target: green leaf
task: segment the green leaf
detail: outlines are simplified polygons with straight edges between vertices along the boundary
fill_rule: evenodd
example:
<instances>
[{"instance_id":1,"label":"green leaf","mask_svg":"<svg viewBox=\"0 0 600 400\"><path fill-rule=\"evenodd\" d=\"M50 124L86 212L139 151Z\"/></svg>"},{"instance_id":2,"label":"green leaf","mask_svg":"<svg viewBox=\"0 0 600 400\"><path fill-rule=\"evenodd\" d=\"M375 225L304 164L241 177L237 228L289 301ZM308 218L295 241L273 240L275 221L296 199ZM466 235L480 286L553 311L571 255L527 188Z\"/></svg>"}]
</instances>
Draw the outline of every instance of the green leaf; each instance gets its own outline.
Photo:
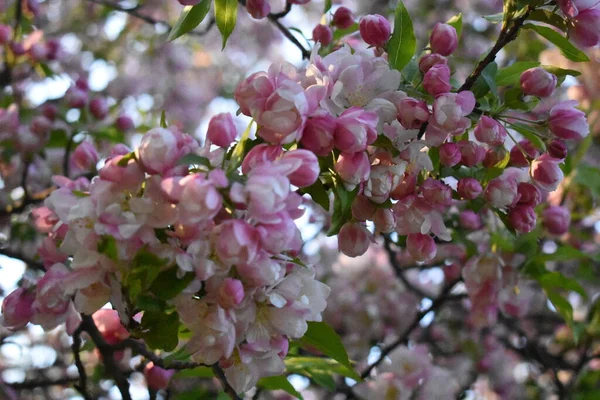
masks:
<instances>
[{"instance_id":1,"label":"green leaf","mask_svg":"<svg viewBox=\"0 0 600 400\"><path fill-rule=\"evenodd\" d=\"M180 370L175 375L176 378L204 378L213 377L214 373L211 367L204 366L200 366L192 369Z\"/></svg>"},{"instance_id":2,"label":"green leaf","mask_svg":"<svg viewBox=\"0 0 600 400\"><path fill-rule=\"evenodd\" d=\"M294 388L284 375L276 376L262 378L258 381L257 386L261 387L268 390L282 390L297 398L298 399L303 400L302 395L298 392Z\"/></svg>"},{"instance_id":3,"label":"green leaf","mask_svg":"<svg viewBox=\"0 0 600 400\"><path fill-rule=\"evenodd\" d=\"M230 400L230 396L223 391L220 391L216 399L217 400Z\"/></svg>"},{"instance_id":4,"label":"green leaf","mask_svg":"<svg viewBox=\"0 0 600 400\"><path fill-rule=\"evenodd\" d=\"M493 62L485 67L473 86L472 91L477 99L485 96L490 90L496 97L498 94L495 79L498 71L498 67L497 63Z\"/></svg>"},{"instance_id":5,"label":"green leaf","mask_svg":"<svg viewBox=\"0 0 600 400\"><path fill-rule=\"evenodd\" d=\"M542 9L537 9L530 13L528 19L529 20L541 22L551 25L558 28L563 31L566 31L567 27L567 23L564 18L560 16L556 13L550 10Z\"/></svg>"},{"instance_id":6,"label":"green leaf","mask_svg":"<svg viewBox=\"0 0 600 400\"><path fill-rule=\"evenodd\" d=\"M177 277L178 268L174 267L161 272L153 282L150 287L150 291L159 298L166 301L176 296L188 286L194 278L194 273L188 273L181 278Z\"/></svg>"},{"instance_id":7,"label":"green leaf","mask_svg":"<svg viewBox=\"0 0 600 400\"><path fill-rule=\"evenodd\" d=\"M166 314L162 311L155 312L153 311L145 311L141 323L143 331L141 336L151 349L162 349L166 351L171 351L176 348L179 340L178 338L179 326L179 318L177 313Z\"/></svg>"},{"instance_id":8,"label":"green leaf","mask_svg":"<svg viewBox=\"0 0 600 400\"><path fill-rule=\"evenodd\" d=\"M351 374L351 378L360 382L361 379L354 369L350 361L340 338L333 328L324 322L312 322L308 322L308 329L304 336L300 339L303 344L315 348L319 351L335 360L347 368Z\"/></svg>"},{"instance_id":9,"label":"green leaf","mask_svg":"<svg viewBox=\"0 0 600 400\"><path fill-rule=\"evenodd\" d=\"M161 113L160 123L160 127L165 129L168 127L166 117L166 113L164 109L163 109Z\"/></svg>"},{"instance_id":10,"label":"green leaf","mask_svg":"<svg viewBox=\"0 0 600 400\"><path fill-rule=\"evenodd\" d=\"M343 38L356 32L359 30L359 25L358 23L354 23L354 24L347 28L343 29L336 29L333 34L333 41L336 42Z\"/></svg>"},{"instance_id":11,"label":"green leaf","mask_svg":"<svg viewBox=\"0 0 600 400\"><path fill-rule=\"evenodd\" d=\"M538 135L536 131L532 126L521 123L514 122L516 123L510 123L509 127L519 133L532 143L533 146L541 150L545 150L545 145L542 139Z\"/></svg>"},{"instance_id":12,"label":"green leaf","mask_svg":"<svg viewBox=\"0 0 600 400\"><path fill-rule=\"evenodd\" d=\"M323 13L326 14L332 7L332 0L326 0L325 2L324 9Z\"/></svg>"},{"instance_id":13,"label":"green leaf","mask_svg":"<svg viewBox=\"0 0 600 400\"><path fill-rule=\"evenodd\" d=\"M55 129L50 132L50 136L48 141L45 147L50 148L64 148L68 142L68 137L66 131L63 129ZM4 147L4 144L1 145Z\"/></svg>"},{"instance_id":14,"label":"green leaf","mask_svg":"<svg viewBox=\"0 0 600 400\"><path fill-rule=\"evenodd\" d=\"M575 292L581 295L585 299L587 299L587 294L581 284L574 279L566 277L562 273L554 271L555 272L548 272L537 279L541 286L546 289L563 289Z\"/></svg>"},{"instance_id":15,"label":"green leaf","mask_svg":"<svg viewBox=\"0 0 600 400\"><path fill-rule=\"evenodd\" d=\"M560 78L564 77L568 75L575 77L580 76L581 72L576 70L570 69L565 69L550 65L542 65L542 68Z\"/></svg>"},{"instance_id":16,"label":"green leaf","mask_svg":"<svg viewBox=\"0 0 600 400\"><path fill-rule=\"evenodd\" d=\"M494 23L498 23L502 22L504 17L504 13L497 13L495 14L483 16L483 18L490 22Z\"/></svg>"},{"instance_id":17,"label":"green leaf","mask_svg":"<svg viewBox=\"0 0 600 400\"><path fill-rule=\"evenodd\" d=\"M357 187L352 191L346 190L340 178L335 183L335 195L331 227L327 233L328 237L337 234L343 225L345 223L351 219L351 207L355 198L358 193L359 187Z\"/></svg>"},{"instance_id":18,"label":"green leaf","mask_svg":"<svg viewBox=\"0 0 600 400\"><path fill-rule=\"evenodd\" d=\"M575 178L574 177L575 182L589 189L594 197L600 198L600 168L598 168L588 164L580 164L577 168Z\"/></svg>"},{"instance_id":19,"label":"green leaf","mask_svg":"<svg viewBox=\"0 0 600 400\"><path fill-rule=\"evenodd\" d=\"M211 0L202 0L200 3L193 6L186 6L183 10L178 20L171 30L166 41L172 41L191 31L199 25L204 19L210 10Z\"/></svg>"},{"instance_id":20,"label":"green leaf","mask_svg":"<svg viewBox=\"0 0 600 400\"><path fill-rule=\"evenodd\" d=\"M460 39L462 32L463 24L462 13L460 13L450 18L446 23L454 27L457 33L458 38Z\"/></svg>"},{"instance_id":21,"label":"green leaf","mask_svg":"<svg viewBox=\"0 0 600 400\"><path fill-rule=\"evenodd\" d=\"M329 210L330 203L329 196L328 192L323 184L320 179L316 179L318 180L312 185L308 187L302 189L301 192L309 195L315 203L319 204L325 211Z\"/></svg>"},{"instance_id":22,"label":"green leaf","mask_svg":"<svg viewBox=\"0 0 600 400\"><path fill-rule=\"evenodd\" d=\"M177 165L201 165L206 167L211 168L210 160L208 158L192 153L191 153L182 157L177 163Z\"/></svg>"},{"instance_id":23,"label":"green leaf","mask_svg":"<svg viewBox=\"0 0 600 400\"><path fill-rule=\"evenodd\" d=\"M118 251L117 247L116 240L113 236L103 235L98 242L97 247L98 252L105 255L111 259L116 261L118 258Z\"/></svg>"},{"instance_id":24,"label":"green leaf","mask_svg":"<svg viewBox=\"0 0 600 400\"><path fill-rule=\"evenodd\" d=\"M498 72L495 79L496 85L501 86L506 86L519 83L521 74L525 71L531 68L534 68L540 65L540 63L536 61L524 61L522 62L516 62L509 66L501 69Z\"/></svg>"},{"instance_id":25,"label":"green leaf","mask_svg":"<svg viewBox=\"0 0 600 400\"><path fill-rule=\"evenodd\" d=\"M311 370L308 370L304 373L317 384L330 392L335 392L336 388L336 384L333 376L332 375Z\"/></svg>"},{"instance_id":26,"label":"green leaf","mask_svg":"<svg viewBox=\"0 0 600 400\"><path fill-rule=\"evenodd\" d=\"M246 151L246 145L249 140L249 136L251 131L252 125L254 121L251 120L232 152L228 167L228 172L231 172L235 170L240 166Z\"/></svg>"},{"instance_id":27,"label":"green leaf","mask_svg":"<svg viewBox=\"0 0 600 400\"><path fill-rule=\"evenodd\" d=\"M307 375L309 373L330 374L328 375L338 374L342 376L352 378L357 374L352 370L352 371L338 362L330 358L320 357L312 356L314 357L300 356L288 356L284 361L286 365L286 372L303 375Z\"/></svg>"},{"instance_id":28,"label":"green leaf","mask_svg":"<svg viewBox=\"0 0 600 400\"><path fill-rule=\"evenodd\" d=\"M399 1L395 13L395 19L394 30L387 45L388 58L390 66L396 70L401 71L407 65L414 55L416 51L416 39L411 19L407 10L402 1Z\"/></svg>"},{"instance_id":29,"label":"green leaf","mask_svg":"<svg viewBox=\"0 0 600 400\"><path fill-rule=\"evenodd\" d=\"M585 62L590 61L586 54L577 48L566 38L549 27L530 24L525 24L524 28L534 31L558 47L564 56L570 60L576 62Z\"/></svg>"},{"instance_id":30,"label":"green leaf","mask_svg":"<svg viewBox=\"0 0 600 400\"><path fill-rule=\"evenodd\" d=\"M556 309L558 313L562 316L570 326L573 322L573 310L572 306L566 299L556 292L551 289L545 291L547 296L550 301Z\"/></svg>"},{"instance_id":31,"label":"green leaf","mask_svg":"<svg viewBox=\"0 0 600 400\"><path fill-rule=\"evenodd\" d=\"M217 26L222 36L222 49L225 48L227 40L235 28L237 16L237 10L238 0L215 0L215 17Z\"/></svg>"}]
</instances>

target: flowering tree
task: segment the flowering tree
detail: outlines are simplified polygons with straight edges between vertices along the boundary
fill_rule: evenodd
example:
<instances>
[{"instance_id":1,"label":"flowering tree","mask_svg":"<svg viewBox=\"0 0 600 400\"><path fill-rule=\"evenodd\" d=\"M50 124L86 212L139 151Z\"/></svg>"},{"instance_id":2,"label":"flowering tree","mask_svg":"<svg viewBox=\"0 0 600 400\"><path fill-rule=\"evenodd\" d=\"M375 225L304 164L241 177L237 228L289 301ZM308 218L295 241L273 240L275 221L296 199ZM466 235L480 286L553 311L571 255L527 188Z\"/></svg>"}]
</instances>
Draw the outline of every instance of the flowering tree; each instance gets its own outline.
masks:
<instances>
[{"instance_id":1,"label":"flowering tree","mask_svg":"<svg viewBox=\"0 0 600 400\"><path fill-rule=\"evenodd\" d=\"M410 2L399 2L389 15L358 15L345 6L296 0L278 4L263 0L191 0L133 5L105 0L46 2L17 0L3 4L0 138L2 270L11 270L21 261L27 267L2 303L2 354L0 390L5 398L176 398L320 398L325 399L596 398L598 391L600 326L598 248L594 227L600 181L594 161L594 127L585 116L599 107L585 79L597 85L597 70L583 67L600 41L600 2L596 0L504 1L501 12L486 4L453 16L437 15L434 24L412 23L411 14L435 15ZM205 112L219 92L236 104L232 112ZM53 359L41 366L21 360L24 353L39 357L41 343L53 351ZM311 40L292 24L294 13L313 17ZM90 71L100 62L115 75L100 89ZM62 80L70 86L54 98L33 95ZM461 45L476 38L486 48L476 55ZM289 64L277 49L284 48L298 63ZM560 66L539 62L547 57Z\"/></svg>"}]
</instances>

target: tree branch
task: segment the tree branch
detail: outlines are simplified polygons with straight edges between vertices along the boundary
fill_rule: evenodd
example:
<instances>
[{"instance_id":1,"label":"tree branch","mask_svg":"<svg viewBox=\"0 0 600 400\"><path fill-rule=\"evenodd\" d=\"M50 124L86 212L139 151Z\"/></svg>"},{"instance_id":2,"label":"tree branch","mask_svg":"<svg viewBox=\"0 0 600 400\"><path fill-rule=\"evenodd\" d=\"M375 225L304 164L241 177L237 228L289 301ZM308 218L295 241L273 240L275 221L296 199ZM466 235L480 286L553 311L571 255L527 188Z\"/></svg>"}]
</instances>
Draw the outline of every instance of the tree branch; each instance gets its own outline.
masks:
<instances>
[{"instance_id":1,"label":"tree branch","mask_svg":"<svg viewBox=\"0 0 600 400\"><path fill-rule=\"evenodd\" d=\"M391 247L391 241L388 235L384 235L384 247L388 255L389 261L396 275L400 280L406 288L408 290L421 297L432 298L433 296L425 292L418 287L410 283L406 277L402 268L398 263L396 257L396 253Z\"/></svg>"},{"instance_id":2,"label":"tree branch","mask_svg":"<svg viewBox=\"0 0 600 400\"><path fill-rule=\"evenodd\" d=\"M226 394L233 400L242 400L242 398L238 396L236 392L229 384L222 369L217 365L219 364L213 364L212 368L216 376L220 382Z\"/></svg>"},{"instance_id":3,"label":"tree branch","mask_svg":"<svg viewBox=\"0 0 600 400\"><path fill-rule=\"evenodd\" d=\"M77 385L73 386L78 390L85 400L93 400L87 390L87 375L83 364L80 356L81 342L81 338L82 328L80 327L73 333L73 343L71 347L73 353L75 364L77 368L79 376Z\"/></svg>"},{"instance_id":4,"label":"tree branch","mask_svg":"<svg viewBox=\"0 0 600 400\"><path fill-rule=\"evenodd\" d=\"M191 369L203 366L207 366L206 364L195 362L174 361L168 362L163 359L147 348L143 342L130 338L125 340L120 344L116 346L113 346L114 349L129 348L135 353L144 357L148 360L152 362L157 366L164 369L175 369L173 370Z\"/></svg>"}]
</instances>

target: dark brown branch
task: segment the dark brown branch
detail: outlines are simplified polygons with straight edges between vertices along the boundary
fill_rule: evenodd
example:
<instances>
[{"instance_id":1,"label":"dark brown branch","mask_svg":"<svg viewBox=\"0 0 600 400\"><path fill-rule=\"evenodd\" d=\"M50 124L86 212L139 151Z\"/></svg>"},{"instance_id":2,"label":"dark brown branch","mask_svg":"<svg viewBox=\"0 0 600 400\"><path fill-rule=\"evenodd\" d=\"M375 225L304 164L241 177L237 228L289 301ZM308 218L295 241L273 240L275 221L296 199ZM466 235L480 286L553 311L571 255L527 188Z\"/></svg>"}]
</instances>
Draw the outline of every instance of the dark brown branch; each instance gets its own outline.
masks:
<instances>
[{"instance_id":1,"label":"dark brown branch","mask_svg":"<svg viewBox=\"0 0 600 400\"><path fill-rule=\"evenodd\" d=\"M91 316L83 315L82 316L81 330L88 333L101 355L107 371L112 377L121 394L123 400L131 400L131 396L129 392L129 383L126 376L118 365L114 356L115 348L107 343L106 342L94 322Z\"/></svg>"},{"instance_id":2,"label":"dark brown branch","mask_svg":"<svg viewBox=\"0 0 600 400\"><path fill-rule=\"evenodd\" d=\"M125 348L130 348L135 353L144 357L148 360L153 362L157 366L164 369L175 369L173 370L191 369L203 366L207 366L206 364L195 362L172 361L170 362L166 361L147 348L143 342L131 338L127 339L117 346L112 347L116 349Z\"/></svg>"},{"instance_id":3,"label":"dark brown branch","mask_svg":"<svg viewBox=\"0 0 600 400\"><path fill-rule=\"evenodd\" d=\"M37 379L27 380L23 382L6 384L8 386L15 390L23 390L39 388L54 386L66 386L78 381L80 379L77 377L63 377L65 378L53 379Z\"/></svg>"},{"instance_id":4,"label":"dark brown branch","mask_svg":"<svg viewBox=\"0 0 600 400\"><path fill-rule=\"evenodd\" d=\"M222 386L225 393L233 400L242 400L242 399L231 386L228 382L222 369L218 365L217 363L212 366L213 371L220 382Z\"/></svg>"},{"instance_id":5,"label":"dark brown branch","mask_svg":"<svg viewBox=\"0 0 600 400\"><path fill-rule=\"evenodd\" d=\"M425 292L415 285L411 284L406 277L402 268L398 263L396 257L396 252L392 249L391 245L391 241L388 236L384 236L384 247L388 255L389 261L396 275L400 280L406 288L406 289L420 297L432 298L433 296Z\"/></svg>"},{"instance_id":6,"label":"dark brown branch","mask_svg":"<svg viewBox=\"0 0 600 400\"><path fill-rule=\"evenodd\" d=\"M408 341L408 338L412 332L419 324L422 319L429 313L436 310L441 307L458 281L454 281L446 286L441 293L432 303L428 308L418 313L414 318L401 336L389 345L381 349L381 353L377 360L366 368L361 375L361 378L364 379L368 377L373 369L381 363L385 358L389 354L398 347Z\"/></svg>"},{"instance_id":7,"label":"dark brown branch","mask_svg":"<svg viewBox=\"0 0 600 400\"><path fill-rule=\"evenodd\" d=\"M87 375L83 364L80 356L81 346L81 338L82 328L80 327L73 333L73 343L71 347L73 353L75 364L77 368L79 376L77 385L74 385L75 389L80 393L85 400L93 400L87 390Z\"/></svg>"},{"instance_id":8,"label":"dark brown branch","mask_svg":"<svg viewBox=\"0 0 600 400\"><path fill-rule=\"evenodd\" d=\"M20 260L26 264L29 268L42 271L46 271L42 263L36 260L30 258L26 256L20 252L14 251L8 248L3 248L5 249L0 249L0 255L15 259Z\"/></svg>"}]
</instances>

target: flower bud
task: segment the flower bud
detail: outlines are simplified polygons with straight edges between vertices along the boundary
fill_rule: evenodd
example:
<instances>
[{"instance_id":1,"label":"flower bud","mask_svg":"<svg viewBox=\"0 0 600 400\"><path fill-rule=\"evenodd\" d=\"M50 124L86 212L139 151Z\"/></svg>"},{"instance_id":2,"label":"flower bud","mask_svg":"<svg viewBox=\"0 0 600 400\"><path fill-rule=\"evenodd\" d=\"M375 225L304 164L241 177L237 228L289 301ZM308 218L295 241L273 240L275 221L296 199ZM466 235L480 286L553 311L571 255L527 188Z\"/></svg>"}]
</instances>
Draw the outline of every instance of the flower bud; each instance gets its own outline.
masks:
<instances>
[{"instance_id":1,"label":"flower bud","mask_svg":"<svg viewBox=\"0 0 600 400\"><path fill-rule=\"evenodd\" d=\"M377 134L376 128L378 121L378 116L373 112L366 111L358 107L351 107L343 112L338 118L334 138L336 147L343 152L353 153L362 151L366 149L367 145L371 144L376 140Z\"/></svg>"},{"instance_id":2,"label":"flower bud","mask_svg":"<svg viewBox=\"0 0 600 400\"><path fill-rule=\"evenodd\" d=\"M406 197L415 193L417 181L417 173L406 173L395 189L394 188L390 194L390 197L395 200L400 200Z\"/></svg>"},{"instance_id":3,"label":"flower bud","mask_svg":"<svg viewBox=\"0 0 600 400\"><path fill-rule=\"evenodd\" d=\"M226 309L231 308L241 303L244 297L244 288L242 283L240 280L228 277L224 279L218 291L218 302L220 306Z\"/></svg>"},{"instance_id":4,"label":"flower bud","mask_svg":"<svg viewBox=\"0 0 600 400\"><path fill-rule=\"evenodd\" d=\"M4 298L1 309L2 315L0 322L0 324L9 329L19 329L25 327L34 315L33 304L35 300L35 294L27 289L23 288L18 288L6 297Z\"/></svg>"},{"instance_id":5,"label":"flower bud","mask_svg":"<svg viewBox=\"0 0 600 400\"><path fill-rule=\"evenodd\" d=\"M367 251L372 239L372 235L364 225L359 223L347 223L343 225L338 234L338 245L339 251L349 257L356 257L362 255Z\"/></svg>"},{"instance_id":6,"label":"flower bud","mask_svg":"<svg viewBox=\"0 0 600 400\"><path fill-rule=\"evenodd\" d=\"M175 370L166 370L162 368L157 366L153 362L149 362L144 369L144 377L146 378L147 384L149 388L156 391L167 388L171 379L175 372ZM183 0L179 0L182 4L186 2Z\"/></svg>"},{"instance_id":7,"label":"flower bud","mask_svg":"<svg viewBox=\"0 0 600 400\"><path fill-rule=\"evenodd\" d=\"M516 180L501 176L491 180L487 186L484 193L484 197L487 203L493 207L502 208L515 204L518 200L518 185Z\"/></svg>"},{"instance_id":8,"label":"flower bud","mask_svg":"<svg viewBox=\"0 0 600 400\"><path fill-rule=\"evenodd\" d=\"M235 139L237 135L236 127L231 114L229 113L221 113L212 117L209 123L207 134L207 139L219 147L228 148Z\"/></svg>"},{"instance_id":9,"label":"flower bud","mask_svg":"<svg viewBox=\"0 0 600 400\"><path fill-rule=\"evenodd\" d=\"M352 216L356 219L360 221L372 220L374 214L376 209L373 203L364 195L361 194L356 197L351 206Z\"/></svg>"},{"instance_id":10,"label":"flower bud","mask_svg":"<svg viewBox=\"0 0 600 400\"><path fill-rule=\"evenodd\" d=\"M300 143L306 148L319 156L326 156L334 149L334 134L336 126L336 119L328 113L323 113L325 114L315 116L307 120Z\"/></svg>"},{"instance_id":11,"label":"flower bud","mask_svg":"<svg viewBox=\"0 0 600 400\"><path fill-rule=\"evenodd\" d=\"M52 127L52 121L44 116L37 116L30 122L30 128L31 132L41 137L47 135L50 131Z\"/></svg>"},{"instance_id":12,"label":"flower bud","mask_svg":"<svg viewBox=\"0 0 600 400\"><path fill-rule=\"evenodd\" d=\"M461 151L459 146L455 143L443 143L439 148L440 162L443 166L448 167L452 167L456 165L461 161L462 157Z\"/></svg>"},{"instance_id":13,"label":"flower bud","mask_svg":"<svg viewBox=\"0 0 600 400\"><path fill-rule=\"evenodd\" d=\"M568 150L563 141L556 139L555 139L548 145L547 150L548 154L552 157L559 160L562 160L566 158L568 154Z\"/></svg>"},{"instance_id":14,"label":"flower bud","mask_svg":"<svg viewBox=\"0 0 600 400\"><path fill-rule=\"evenodd\" d=\"M251 170L260 166L266 163L275 161L283 152L281 146L273 145L262 143L252 148L245 156L241 166L243 174L248 174Z\"/></svg>"},{"instance_id":15,"label":"flower bud","mask_svg":"<svg viewBox=\"0 0 600 400\"><path fill-rule=\"evenodd\" d=\"M84 141L78 145L73 152L70 159L71 164L81 171L95 171L96 165L99 160L99 156L97 151L93 144L87 141Z\"/></svg>"},{"instance_id":16,"label":"flower bud","mask_svg":"<svg viewBox=\"0 0 600 400\"><path fill-rule=\"evenodd\" d=\"M408 97L407 97L397 102L397 108L398 112L397 119L405 129L419 129L423 123L429 119L430 113L426 103L423 101Z\"/></svg>"},{"instance_id":17,"label":"flower bud","mask_svg":"<svg viewBox=\"0 0 600 400\"><path fill-rule=\"evenodd\" d=\"M555 190L563 179L564 175L558 164L560 160L555 159L547 154L545 154L532 161L530 173L536 185L544 191L551 192Z\"/></svg>"},{"instance_id":18,"label":"flower bud","mask_svg":"<svg viewBox=\"0 0 600 400\"><path fill-rule=\"evenodd\" d=\"M100 178L111 182L118 183L128 187L135 186L143 181L144 177L144 172L141 168L139 163L132 159L128 161L125 166L118 165L123 161L124 155L117 155L107 160L102 168L98 171Z\"/></svg>"},{"instance_id":19,"label":"flower bud","mask_svg":"<svg viewBox=\"0 0 600 400\"><path fill-rule=\"evenodd\" d=\"M153 128L143 136L139 147L137 151L141 163L150 174L162 174L174 166L180 155L176 135L170 130L162 128Z\"/></svg>"},{"instance_id":20,"label":"flower bud","mask_svg":"<svg viewBox=\"0 0 600 400\"><path fill-rule=\"evenodd\" d=\"M31 45L27 52L32 61L37 62L42 62L47 60L48 51L46 46L44 44L38 43L34 43L36 44Z\"/></svg>"},{"instance_id":21,"label":"flower bud","mask_svg":"<svg viewBox=\"0 0 600 400\"><path fill-rule=\"evenodd\" d=\"M11 42L9 47L15 56L21 56L25 54L26 54L26 50L22 42L13 42L15 41Z\"/></svg>"},{"instance_id":22,"label":"flower bud","mask_svg":"<svg viewBox=\"0 0 600 400\"><path fill-rule=\"evenodd\" d=\"M348 8L344 7L339 7L335 12L333 16L333 23L337 29L346 29L354 24L354 17L352 13Z\"/></svg>"},{"instance_id":23,"label":"flower bud","mask_svg":"<svg viewBox=\"0 0 600 400\"><path fill-rule=\"evenodd\" d=\"M419 70L424 74L429 71L429 69L436 65L442 64L447 65L447 58L439 54L432 53L422 56L419 62Z\"/></svg>"},{"instance_id":24,"label":"flower bud","mask_svg":"<svg viewBox=\"0 0 600 400\"><path fill-rule=\"evenodd\" d=\"M465 229L470 230L477 230L482 227L482 223L480 215L470 210L466 210L460 213L459 218L460 226Z\"/></svg>"},{"instance_id":25,"label":"flower bud","mask_svg":"<svg viewBox=\"0 0 600 400\"><path fill-rule=\"evenodd\" d=\"M499 122L492 118L484 115L481 118L474 130L474 134L476 139L480 142L495 146L503 144L506 138L507 134L506 129Z\"/></svg>"},{"instance_id":26,"label":"flower bud","mask_svg":"<svg viewBox=\"0 0 600 400\"><path fill-rule=\"evenodd\" d=\"M420 189L424 199L432 205L438 205L446 207L450 205L452 201L452 189L442 181L431 178L427 178L423 183Z\"/></svg>"},{"instance_id":27,"label":"flower bud","mask_svg":"<svg viewBox=\"0 0 600 400\"><path fill-rule=\"evenodd\" d=\"M262 19L266 17L270 13L271 9L269 2L266 0L247 0L246 4L246 8L249 14L255 19Z\"/></svg>"},{"instance_id":28,"label":"flower bud","mask_svg":"<svg viewBox=\"0 0 600 400\"><path fill-rule=\"evenodd\" d=\"M462 198L467 200L471 200L476 198L482 193L483 189L480 183L476 180L472 178L463 178L458 181L457 187L457 191Z\"/></svg>"},{"instance_id":29,"label":"flower bud","mask_svg":"<svg viewBox=\"0 0 600 400\"><path fill-rule=\"evenodd\" d=\"M559 103L552 108L549 115L548 126L551 132L559 138L564 139L581 139L585 137L589 134L589 125L584 112L579 110L574 107L577 104L576 101L565 101L560 103Z\"/></svg>"},{"instance_id":30,"label":"flower bud","mask_svg":"<svg viewBox=\"0 0 600 400\"><path fill-rule=\"evenodd\" d=\"M65 97L69 107L74 108L81 108L85 107L88 99L88 95L86 91L82 90L77 87L72 87L66 92Z\"/></svg>"},{"instance_id":31,"label":"flower bud","mask_svg":"<svg viewBox=\"0 0 600 400\"><path fill-rule=\"evenodd\" d=\"M545 229L550 233L554 235L561 235L568 232L569 228L570 220L570 215L569 210L564 207L560 206L550 206L544 210L542 214L542 223Z\"/></svg>"},{"instance_id":32,"label":"flower bud","mask_svg":"<svg viewBox=\"0 0 600 400\"><path fill-rule=\"evenodd\" d=\"M406 243L406 247L409 253L415 261L420 262L425 262L430 260L434 258L437 252L437 248L434 240L431 236L419 233L410 233L407 237Z\"/></svg>"},{"instance_id":33,"label":"flower bud","mask_svg":"<svg viewBox=\"0 0 600 400\"><path fill-rule=\"evenodd\" d=\"M487 168L491 168L495 166L502 161L503 161L507 154L507 150L503 147L498 147L496 148L491 148L487 149L483 162L483 166Z\"/></svg>"},{"instance_id":34,"label":"flower bud","mask_svg":"<svg viewBox=\"0 0 600 400\"><path fill-rule=\"evenodd\" d=\"M55 104L49 103L47 103L42 106L42 115L49 119L49 120L54 121L56 118L58 114L58 108Z\"/></svg>"},{"instance_id":35,"label":"flower bud","mask_svg":"<svg viewBox=\"0 0 600 400\"><path fill-rule=\"evenodd\" d=\"M596 7L596 8L587 9L577 15L572 21L572 25L569 26L568 32L571 40L581 47L592 47L600 43L600 8Z\"/></svg>"},{"instance_id":36,"label":"flower bud","mask_svg":"<svg viewBox=\"0 0 600 400\"><path fill-rule=\"evenodd\" d=\"M373 217L373 221L375 226L375 230L384 234L390 233L395 230L396 221L396 217L390 209L382 208L378 208L375 212Z\"/></svg>"},{"instance_id":37,"label":"flower bud","mask_svg":"<svg viewBox=\"0 0 600 400\"><path fill-rule=\"evenodd\" d=\"M461 159L461 163L466 166L471 167L476 165L482 162L485 156L486 152L485 148L471 141L463 141L457 142L462 156Z\"/></svg>"},{"instance_id":38,"label":"flower bud","mask_svg":"<svg viewBox=\"0 0 600 400\"><path fill-rule=\"evenodd\" d=\"M368 15L361 18L359 26L360 34L363 40L370 46L383 46L389 39L391 32L391 26L388 20L384 17L377 14Z\"/></svg>"},{"instance_id":39,"label":"flower bud","mask_svg":"<svg viewBox=\"0 0 600 400\"><path fill-rule=\"evenodd\" d=\"M46 44L47 58L49 60L55 60L59 59L62 53L61 50L62 50L60 42L58 39L50 39L44 44Z\"/></svg>"},{"instance_id":40,"label":"flower bud","mask_svg":"<svg viewBox=\"0 0 600 400\"><path fill-rule=\"evenodd\" d=\"M0 24L0 45L6 45L10 40L12 36L12 28L8 25L4 24Z\"/></svg>"},{"instance_id":41,"label":"flower bud","mask_svg":"<svg viewBox=\"0 0 600 400\"><path fill-rule=\"evenodd\" d=\"M318 42L325 46L331 43L333 36L332 30L328 26L320 24L316 26L313 30L312 35L313 41Z\"/></svg>"},{"instance_id":42,"label":"flower bud","mask_svg":"<svg viewBox=\"0 0 600 400\"><path fill-rule=\"evenodd\" d=\"M101 120L107 117L109 112L109 108L105 98L100 97L96 97L90 101L89 108L91 113L96 119Z\"/></svg>"},{"instance_id":43,"label":"flower bud","mask_svg":"<svg viewBox=\"0 0 600 400\"><path fill-rule=\"evenodd\" d=\"M115 120L115 125L119 131L123 132L127 132L133 129L134 127L134 123L132 119L126 115L121 115Z\"/></svg>"},{"instance_id":44,"label":"flower bud","mask_svg":"<svg viewBox=\"0 0 600 400\"><path fill-rule=\"evenodd\" d=\"M535 207L541 203L542 197L540 190L535 186L529 183L525 182L520 182L518 185L518 193L519 197L518 204L533 207Z\"/></svg>"},{"instance_id":45,"label":"flower bud","mask_svg":"<svg viewBox=\"0 0 600 400\"><path fill-rule=\"evenodd\" d=\"M452 87L450 84L450 71L449 67L445 64L436 64L431 67L425 74L423 80L423 86L426 91L433 96L444 93L448 93Z\"/></svg>"},{"instance_id":46,"label":"flower bud","mask_svg":"<svg viewBox=\"0 0 600 400\"><path fill-rule=\"evenodd\" d=\"M430 46L433 52L446 56L452 54L456 49L458 45L458 36L456 30L453 26L443 23L438 22L434 27L430 36Z\"/></svg>"},{"instance_id":47,"label":"flower bud","mask_svg":"<svg viewBox=\"0 0 600 400\"><path fill-rule=\"evenodd\" d=\"M517 206L508 211L508 219L509 223L514 230L519 233L524 234L531 232L534 228L536 223L536 215L534 209L531 207L523 205L517 205Z\"/></svg>"},{"instance_id":48,"label":"flower bud","mask_svg":"<svg viewBox=\"0 0 600 400\"><path fill-rule=\"evenodd\" d=\"M315 154L308 150L302 149L297 149L285 153L281 159L282 162L294 161L300 164L300 165L295 171L288 175L290 183L300 188L310 186L317 181L320 171L319 162Z\"/></svg>"},{"instance_id":49,"label":"flower bud","mask_svg":"<svg viewBox=\"0 0 600 400\"><path fill-rule=\"evenodd\" d=\"M518 145L513 146L510 151L510 156L509 165L516 167L528 167L529 165L528 158L532 159L538 156L539 152L533 145L530 141L526 140L518 141ZM522 153L525 152L525 154Z\"/></svg>"},{"instance_id":50,"label":"flower bud","mask_svg":"<svg viewBox=\"0 0 600 400\"><path fill-rule=\"evenodd\" d=\"M258 249L259 236L256 229L243 220L228 220L213 230L215 245L215 251L220 260L227 265L233 265L250 263L255 259Z\"/></svg>"},{"instance_id":51,"label":"flower bud","mask_svg":"<svg viewBox=\"0 0 600 400\"><path fill-rule=\"evenodd\" d=\"M101 309L93 313L92 317L99 331L106 342L111 345L115 345L130 337L130 332L122 325L117 311L109 309Z\"/></svg>"},{"instance_id":52,"label":"flower bud","mask_svg":"<svg viewBox=\"0 0 600 400\"><path fill-rule=\"evenodd\" d=\"M554 91L557 84L557 78L554 74L547 72L543 67L535 67L537 68L532 68L525 71L521 74L520 81L521 88L524 94L539 97L549 97Z\"/></svg>"}]
</instances>

